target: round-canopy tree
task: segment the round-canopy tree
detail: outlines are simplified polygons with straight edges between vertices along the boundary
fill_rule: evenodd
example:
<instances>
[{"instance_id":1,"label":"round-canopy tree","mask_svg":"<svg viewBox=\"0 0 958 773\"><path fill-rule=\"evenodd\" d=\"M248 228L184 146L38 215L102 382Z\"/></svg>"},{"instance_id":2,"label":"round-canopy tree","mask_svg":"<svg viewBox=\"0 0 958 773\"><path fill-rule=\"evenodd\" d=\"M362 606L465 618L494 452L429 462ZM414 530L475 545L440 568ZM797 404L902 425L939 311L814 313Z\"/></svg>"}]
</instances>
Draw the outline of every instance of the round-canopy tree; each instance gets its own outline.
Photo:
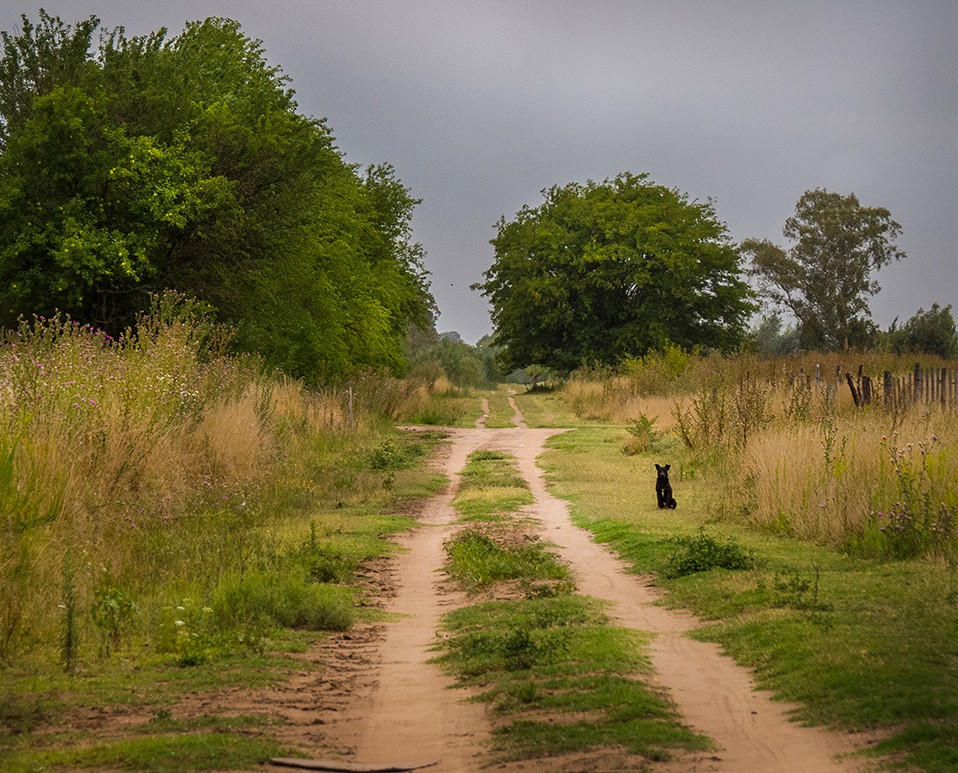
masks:
<instances>
[{"instance_id":1,"label":"round-canopy tree","mask_svg":"<svg viewBox=\"0 0 958 773\"><path fill-rule=\"evenodd\" d=\"M571 184L542 191L546 201L536 208L524 206L512 221L500 220L493 243L496 260L476 288L491 300L493 320L508 368L537 363L566 372L584 363L612 364L627 356L638 356L667 345L729 349L741 341L746 320L752 310L749 287L741 278L739 256L722 223L717 220L711 202L692 201L684 194L650 182L647 175L626 172L600 183Z\"/></svg>"}]
</instances>

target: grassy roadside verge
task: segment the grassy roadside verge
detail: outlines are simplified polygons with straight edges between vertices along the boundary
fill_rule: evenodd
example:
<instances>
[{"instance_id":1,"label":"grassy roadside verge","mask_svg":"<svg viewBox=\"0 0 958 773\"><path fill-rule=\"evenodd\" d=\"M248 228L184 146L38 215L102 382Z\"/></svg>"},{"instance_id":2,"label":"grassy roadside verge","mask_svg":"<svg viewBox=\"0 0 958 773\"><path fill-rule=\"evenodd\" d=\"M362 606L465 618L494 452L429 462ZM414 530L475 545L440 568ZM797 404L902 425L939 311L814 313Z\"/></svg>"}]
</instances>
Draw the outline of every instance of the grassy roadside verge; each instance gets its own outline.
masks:
<instances>
[{"instance_id":1,"label":"grassy roadside verge","mask_svg":"<svg viewBox=\"0 0 958 773\"><path fill-rule=\"evenodd\" d=\"M676 750L707 749L707 741L683 728L670 702L652 685L642 635L610 625L599 601L576 594L567 568L537 537L534 523L517 512L515 460L505 453L481 451L474 453L464 471L456 505L463 515L464 528L447 545L449 572L478 602L446 615L444 625L446 632L437 661L461 682L481 686L480 700L489 703L494 725L492 753L498 762L562 757L582 762L600 759L612 766L633 769L650 760L668 759ZM476 520L477 509L487 517Z\"/></svg>"},{"instance_id":2,"label":"grassy roadside verge","mask_svg":"<svg viewBox=\"0 0 958 773\"><path fill-rule=\"evenodd\" d=\"M670 460L621 454L625 431L608 427L582 429L553 438L542 460L556 494L570 500L574 519L631 562L635 571L663 573L675 562L674 556L703 530L718 545L734 544L756 559L751 569L734 571L717 568L661 581L672 605L689 608L708 622L695 635L721 644L737 661L754 669L761 685L802 706L797 720L851 730L874 730L888 737L873 748L894 766L940 772L958 769L958 576L954 567L929 561L883 561L859 559L801 541L770 536L727 522L708 522L709 482L673 464L673 483L680 508L661 512L655 506L653 463Z\"/></svg>"},{"instance_id":3,"label":"grassy roadside verge","mask_svg":"<svg viewBox=\"0 0 958 773\"><path fill-rule=\"evenodd\" d=\"M149 771L235 770L255 767L273 756L291 756L298 751L276 741L276 718L266 709L236 715L217 695L246 693L281 684L294 673L316 667L296 655L309 651L332 631L347 629L353 620L377 616L361 589L358 569L395 549L388 536L411 527L414 500L436 493L444 481L418 464L440 437L429 433L399 434L385 429L313 453L317 476L333 484L310 497L311 506L291 510L249 529L236 549L250 551L243 572L228 571L200 586L193 584L156 588L155 597L139 596L134 617L110 650L93 647L95 628L89 624L75 632L84 644L73 668L66 672L57 657L62 641L19 652L0 668L0 769L12 771L99 769ZM205 528L197 522L197 534L181 530L182 549ZM118 589L113 598L118 604L123 597Z\"/></svg>"}]
</instances>

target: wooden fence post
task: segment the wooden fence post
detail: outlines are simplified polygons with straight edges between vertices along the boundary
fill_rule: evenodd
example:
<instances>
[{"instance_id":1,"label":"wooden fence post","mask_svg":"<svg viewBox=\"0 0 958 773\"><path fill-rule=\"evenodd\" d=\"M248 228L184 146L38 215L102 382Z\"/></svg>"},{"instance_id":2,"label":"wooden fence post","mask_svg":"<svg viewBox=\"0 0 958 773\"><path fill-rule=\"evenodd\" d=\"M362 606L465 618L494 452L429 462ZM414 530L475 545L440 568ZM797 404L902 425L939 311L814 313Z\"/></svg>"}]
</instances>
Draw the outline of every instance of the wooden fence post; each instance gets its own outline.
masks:
<instances>
[{"instance_id":1,"label":"wooden fence post","mask_svg":"<svg viewBox=\"0 0 958 773\"><path fill-rule=\"evenodd\" d=\"M853 400L855 406L860 408L861 404L860 396L855 384L855 382L851 374L846 372L846 378Z\"/></svg>"}]
</instances>

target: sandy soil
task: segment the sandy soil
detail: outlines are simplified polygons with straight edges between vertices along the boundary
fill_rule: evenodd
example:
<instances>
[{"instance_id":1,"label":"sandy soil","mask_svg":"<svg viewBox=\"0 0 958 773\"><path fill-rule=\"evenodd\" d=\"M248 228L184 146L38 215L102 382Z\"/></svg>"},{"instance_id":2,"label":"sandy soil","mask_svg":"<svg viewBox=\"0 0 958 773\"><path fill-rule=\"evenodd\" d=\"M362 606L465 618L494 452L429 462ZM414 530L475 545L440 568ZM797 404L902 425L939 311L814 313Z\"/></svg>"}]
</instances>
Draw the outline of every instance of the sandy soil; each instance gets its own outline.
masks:
<instances>
[{"instance_id":1,"label":"sandy soil","mask_svg":"<svg viewBox=\"0 0 958 773\"><path fill-rule=\"evenodd\" d=\"M790 706L771 701L769 694L754 689L753 678L713 645L697 642L684 635L699 624L695 618L654 605L659 596L647 578L628 574L623 564L571 523L565 503L550 495L535 461L554 430L527 429L514 402L515 429L486 429L482 419L475 429L453 430L439 466L454 481L443 494L427 502L418 528L401 540L406 550L397 560L370 572L370 581L379 583L388 611L398 616L395 622L365 626L332 640L316 658L328 664L319 672L307 671L291 686L302 699L297 705L277 690L274 708L285 717L289 739L316 749L316 758L342 760L363 769L431 764L430 771L477 771L486 760L483 745L490 727L481 704L466 702L469 693L454 686L438 667L429 663L441 614L464 602L442 579L443 542L455 531L452 503L458 474L472 451L485 447L514 453L536 499L526 513L540 520L543 535L573 568L580 592L610 601L610 613L618 624L654 633L651 660L660 685L672 695L687 725L715 740L717 751L651 765L651 770L732 773L834 773L864 770L862 763L841 757L863 746L864 738L798 726L786 719ZM638 770L642 762L610 750L573 759L556 758L492 767L503 770Z\"/></svg>"}]
</instances>

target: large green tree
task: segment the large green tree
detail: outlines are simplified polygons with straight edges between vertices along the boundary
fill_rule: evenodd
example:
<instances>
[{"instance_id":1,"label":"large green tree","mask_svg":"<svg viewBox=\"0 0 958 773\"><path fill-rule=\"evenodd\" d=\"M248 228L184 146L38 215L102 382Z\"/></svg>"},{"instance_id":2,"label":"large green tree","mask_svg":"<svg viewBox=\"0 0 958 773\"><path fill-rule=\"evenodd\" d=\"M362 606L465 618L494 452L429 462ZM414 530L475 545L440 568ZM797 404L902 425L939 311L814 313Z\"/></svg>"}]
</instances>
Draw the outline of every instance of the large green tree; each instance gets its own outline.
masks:
<instances>
[{"instance_id":1,"label":"large green tree","mask_svg":"<svg viewBox=\"0 0 958 773\"><path fill-rule=\"evenodd\" d=\"M740 342L751 307L749 286L741 279L738 253L710 203L691 200L684 194L651 182L646 174L623 173L602 183L572 184L543 191L545 201L537 207L524 206L511 221L501 219L494 239L495 261L478 287L490 300L498 344L504 347L503 359L508 367L520 367L535 363L566 371L585 363L611 363L672 344L684 347L732 348Z\"/></svg>"},{"instance_id":2,"label":"large green tree","mask_svg":"<svg viewBox=\"0 0 958 773\"><path fill-rule=\"evenodd\" d=\"M410 221L416 203L388 165L374 166L362 173L344 161L325 122L301 115L283 72L267 63L261 44L246 37L235 20L213 19L192 23L174 38L162 31L128 39L120 28L102 35L94 50L95 17L71 27L42 12L36 25L25 18L19 34L3 33L0 63L0 325L11 326L19 316L59 310L112 331L129 324L155 291L171 288L203 298L237 329L237 344L295 375L318 379L365 367L401 367L408 326L430 326L434 312L419 245L411 240Z\"/></svg>"},{"instance_id":3,"label":"large green tree","mask_svg":"<svg viewBox=\"0 0 958 773\"><path fill-rule=\"evenodd\" d=\"M751 274L758 280L762 293L777 306L788 309L797 319L803 346L810 349L836 350L868 346L875 333L867 300L881 289L871 274L891 262L906 256L893 242L902 229L885 208L862 206L854 194L844 196L821 189L805 192L797 204L795 214L786 220L783 234L795 243L787 250L767 240L748 239L742 243L742 252L751 258Z\"/></svg>"}]
</instances>

